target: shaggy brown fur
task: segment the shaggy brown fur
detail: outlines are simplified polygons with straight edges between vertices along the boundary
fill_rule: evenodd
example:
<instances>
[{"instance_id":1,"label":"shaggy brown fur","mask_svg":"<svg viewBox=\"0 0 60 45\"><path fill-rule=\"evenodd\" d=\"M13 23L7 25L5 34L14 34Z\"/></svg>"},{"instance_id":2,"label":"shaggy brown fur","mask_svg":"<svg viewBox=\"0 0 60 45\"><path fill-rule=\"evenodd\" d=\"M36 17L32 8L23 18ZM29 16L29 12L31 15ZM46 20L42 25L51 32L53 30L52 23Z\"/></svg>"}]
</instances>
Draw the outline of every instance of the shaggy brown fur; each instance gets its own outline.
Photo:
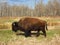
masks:
<instances>
[{"instance_id":1,"label":"shaggy brown fur","mask_svg":"<svg viewBox=\"0 0 60 45\"><path fill-rule=\"evenodd\" d=\"M28 18L22 18L18 21L17 25L19 25L14 28L18 27L18 30L24 31L25 32L25 36L31 35L31 31L38 31L37 34L38 37L40 29L43 33L46 38L46 33L45 29L47 29L47 22L46 21L34 18L30 18L26 17Z\"/></svg>"}]
</instances>

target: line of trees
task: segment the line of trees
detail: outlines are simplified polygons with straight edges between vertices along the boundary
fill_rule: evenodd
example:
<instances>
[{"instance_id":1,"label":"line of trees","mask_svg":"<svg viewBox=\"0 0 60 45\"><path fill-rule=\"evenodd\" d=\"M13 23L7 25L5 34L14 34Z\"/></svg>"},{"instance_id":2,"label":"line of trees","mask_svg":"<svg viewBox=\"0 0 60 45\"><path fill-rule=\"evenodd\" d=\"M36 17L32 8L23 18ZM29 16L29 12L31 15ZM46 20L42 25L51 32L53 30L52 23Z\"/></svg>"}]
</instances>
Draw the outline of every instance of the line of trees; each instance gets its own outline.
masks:
<instances>
[{"instance_id":1,"label":"line of trees","mask_svg":"<svg viewBox=\"0 0 60 45\"><path fill-rule=\"evenodd\" d=\"M8 16L12 16L10 17L16 16L14 17L23 16L57 16L55 15L60 16L60 0L49 0L48 3L45 4L43 1L45 0L39 0L41 1L36 4L34 9L27 7L29 6L21 5L13 5L13 6L8 4L7 2L6 2L1 3L0 1L0 17L2 17L5 16L3 17Z\"/></svg>"}]
</instances>

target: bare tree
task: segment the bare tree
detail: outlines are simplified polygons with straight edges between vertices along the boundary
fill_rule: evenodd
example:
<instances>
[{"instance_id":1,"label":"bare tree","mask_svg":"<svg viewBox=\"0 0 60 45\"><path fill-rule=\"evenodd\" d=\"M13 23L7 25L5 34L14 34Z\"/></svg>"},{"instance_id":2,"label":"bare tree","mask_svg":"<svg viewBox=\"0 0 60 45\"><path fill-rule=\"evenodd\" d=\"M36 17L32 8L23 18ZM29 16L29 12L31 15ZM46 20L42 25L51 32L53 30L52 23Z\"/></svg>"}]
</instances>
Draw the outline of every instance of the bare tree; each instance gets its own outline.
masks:
<instances>
[{"instance_id":1,"label":"bare tree","mask_svg":"<svg viewBox=\"0 0 60 45\"><path fill-rule=\"evenodd\" d=\"M60 17L60 0L49 0L47 4L42 3L45 1L43 0L39 0L37 3L36 0L35 1L35 8L34 9L27 7L29 6L23 5L11 5L13 6L10 5L6 2L1 3L0 1L0 16L6 16L11 17L9 16L13 17L24 16L46 16L46 15L50 16L54 16L59 15Z\"/></svg>"}]
</instances>

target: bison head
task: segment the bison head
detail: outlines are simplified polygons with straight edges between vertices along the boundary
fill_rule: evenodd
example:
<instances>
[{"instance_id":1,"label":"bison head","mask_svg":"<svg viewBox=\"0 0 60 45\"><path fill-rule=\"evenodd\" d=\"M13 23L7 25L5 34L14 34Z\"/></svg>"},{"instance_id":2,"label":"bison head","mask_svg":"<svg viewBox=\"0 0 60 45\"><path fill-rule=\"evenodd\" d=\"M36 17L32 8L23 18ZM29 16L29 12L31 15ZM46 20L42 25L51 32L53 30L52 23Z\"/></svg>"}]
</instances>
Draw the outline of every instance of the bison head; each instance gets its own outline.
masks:
<instances>
[{"instance_id":1,"label":"bison head","mask_svg":"<svg viewBox=\"0 0 60 45\"><path fill-rule=\"evenodd\" d=\"M18 22L13 22L12 25L12 30L15 32L17 32L18 28Z\"/></svg>"}]
</instances>

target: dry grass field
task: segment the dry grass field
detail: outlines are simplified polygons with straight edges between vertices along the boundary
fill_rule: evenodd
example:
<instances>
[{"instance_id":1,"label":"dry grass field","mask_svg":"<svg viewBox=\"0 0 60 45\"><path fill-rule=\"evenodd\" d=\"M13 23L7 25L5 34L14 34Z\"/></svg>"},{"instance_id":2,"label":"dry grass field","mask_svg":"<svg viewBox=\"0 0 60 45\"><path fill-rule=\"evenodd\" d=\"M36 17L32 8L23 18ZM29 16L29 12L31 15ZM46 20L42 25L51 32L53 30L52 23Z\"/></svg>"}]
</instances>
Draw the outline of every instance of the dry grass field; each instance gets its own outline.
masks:
<instances>
[{"instance_id":1,"label":"dry grass field","mask_svg":"<svg viewBox=\"0 0 60 45\"><path fill-rule=\"evenodd\" d=\"M8 17L10 18L6 17L0 17L0 45L60 45L60 17L35 17L33 18L38 18L44 20L46 20L48 25L48 31L46 31L47 33L47 37L46 38L42 35L41 35L38 37L36 37L36 36L32 34L32 36L31 37L27 37L27 38L23 35L16 35L16 33L12 32L11 27L12 22L17 21L21 18L23 17ZM20 31L19 33L21 33ZM41 33L42 33L42 32L41 31ZM23 32L23 34L24 34L24 33Z\"/></svg>"}]
</instances>

